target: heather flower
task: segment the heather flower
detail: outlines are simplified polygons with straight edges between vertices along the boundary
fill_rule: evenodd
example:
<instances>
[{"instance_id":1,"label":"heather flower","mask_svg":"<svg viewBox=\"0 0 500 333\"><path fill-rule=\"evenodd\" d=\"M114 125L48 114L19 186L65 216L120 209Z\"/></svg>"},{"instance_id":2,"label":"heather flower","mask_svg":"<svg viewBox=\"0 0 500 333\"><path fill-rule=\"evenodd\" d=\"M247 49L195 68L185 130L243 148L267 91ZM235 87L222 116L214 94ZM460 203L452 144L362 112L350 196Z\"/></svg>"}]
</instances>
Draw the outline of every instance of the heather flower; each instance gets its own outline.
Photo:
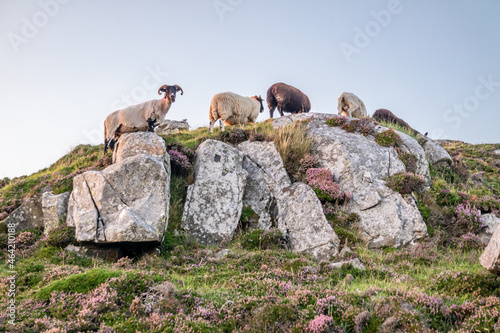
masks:
<instances>
[{"instance_id":1,"label":"heather flower","mask_svg":"<svg viewBox=\"0 0 500 333\"><path fill-rule=\"evenodd\" d=\"M334 126L336 127L344 125L348 120L348 118L344 116L334 116L326 120L325 124L329 125L330 126Z\"/></svg>"},{"instance_id":2,"label":"heather flower","mask_svg":"<svg viewBox=\"0 0 500 333\"><path fill-rule=\"evenodd\" d=\"M308 326L309 331L315 333L319 333L324 332L333 321L333 318L329 316L322 314L321 314L317 316L312 320L311 320Z\"/></svg>"},{"instance_id":3,"label":"heather flower","mask_svg":"<svg viewBox=\"0 0 500 333\"><path fill-rule=\"evenodd\" d=\"M471 224L473 230L477 233L483 228L485 227L481 222L481 211L474 206L468 201L464 204L460 204L455 208L455 212L459 218L464 219Z\"/></svg>"},{"instance_id":4,"label":"heather flower","mask_svg":"<svg viewBox=\"0 0 500 333\"><path fill-rule=\"evenodd\" d=\"M171 165L174 172L183 173L187 173L191 170L192 166L191 162L190 162L188 157L184 154L183 153L176 150L168 150L167 152L170 156Z\"/></svg>"}]
</instances>

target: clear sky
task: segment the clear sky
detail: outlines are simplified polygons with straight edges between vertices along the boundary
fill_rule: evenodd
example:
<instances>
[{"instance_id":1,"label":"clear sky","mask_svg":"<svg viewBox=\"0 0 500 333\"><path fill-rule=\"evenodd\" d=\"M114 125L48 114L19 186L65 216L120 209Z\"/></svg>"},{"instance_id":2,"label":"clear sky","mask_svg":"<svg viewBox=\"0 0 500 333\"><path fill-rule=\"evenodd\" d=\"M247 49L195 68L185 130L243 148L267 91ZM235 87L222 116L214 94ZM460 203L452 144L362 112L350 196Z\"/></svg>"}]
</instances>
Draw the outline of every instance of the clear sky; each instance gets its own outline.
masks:
<instances>
[{"instance_id":1,"label":"clear sky","mask_svg":"<svg viewBox=\"0 0 500 333\"><path fill-rule=\"evenodd\" d=\"M456 139L473 143L500 143L500 2L496 0L365 0L326 0L306 1L284 0L106 0L0 0L0 177L13 177L31 173L48 166L80 143L103 143L103 122L108 114L119 108L159 97L156 90L163 84L179 84L184 90L184 96L179 96L167 115L167 119L187 119L192 127L207 126L210 100L217 92L230 91L245 95L264 95L273 83L284 82L297 87L310 97L313 112L337 113L337 98L344 91L353 92L364 101L370 115L378 108L387 108L422 132L429 132L430 137ZM259 121L269 118L267 106Z\"/></svg>"}]
</instances>

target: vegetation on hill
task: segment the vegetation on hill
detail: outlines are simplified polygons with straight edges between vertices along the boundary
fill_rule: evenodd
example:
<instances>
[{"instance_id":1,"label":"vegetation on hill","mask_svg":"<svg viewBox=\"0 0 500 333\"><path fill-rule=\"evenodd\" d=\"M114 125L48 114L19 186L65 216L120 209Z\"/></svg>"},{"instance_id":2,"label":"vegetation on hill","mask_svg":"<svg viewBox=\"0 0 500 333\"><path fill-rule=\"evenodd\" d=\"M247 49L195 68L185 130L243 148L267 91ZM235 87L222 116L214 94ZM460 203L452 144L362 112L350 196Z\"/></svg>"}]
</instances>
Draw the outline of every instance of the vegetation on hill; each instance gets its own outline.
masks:
<instances>
[{"instance_id":1,"label":"vegetation on hill","mask_svg":"<svg viewBox=\"0 0 500 333\"><path fill-rule=\"evenodd\" d=\"M420 210L428 225L430 237L414 248L369 250L355 227L357 216L346 212L343 206L350 196L340 191L329 174L318 168L310 152L311 142L303 135L307 122L294 123L294 127L273 130L269 121L253 127L230 128L222 134L217 131L211 136L206 127L165 137L168 150L172 152L171 204L168 230L158 251L112 263L97 259L80 258L64 249L72 240L71 229L63 225L47 238L38 228L17 234L17 315L15 327L8 324L8 311L0 312L0 331L27 332L353 332L491 332L500 330L500 279L488 273L479 265L478 258L484 247L477 235L482 229L476 218L478 212L498 214L500 207L500 157L493 153L500 145L471 145L459 142L443 143L456 162L452 169L431 168L433 184L429 190L415 193ZM273 229L267 232L247 230L245 221L252 212L245 212L237 236L229 245L229 254L222 255L218 247L203 247L187 239L177 231L180 224L187 186L192 180L193 151L208 137L235 144L243 140L273 140L283 157L286 169L293 178L311 183L322 201L328 219L341 239L342 246L348 245L354 252L345 254L344 260L359 258L367 268L361 271L349 265L334 269L333 260L317 262L307 255L294 254L283 248L279 231ZM104 168L107 163L102 156L102 146L80 146L50 167L30 176L15 179L0 190L0 209L6 213L7 200L22 200L47 184L60 192L70 189L72 176L87 170ZM0 302L7 305L10 282L7 265L0 265ZM8 235L0 233L0 246L6 247ZM0 251L0 258L5 262L8 253Z\"/></svg>"}]
</instances>

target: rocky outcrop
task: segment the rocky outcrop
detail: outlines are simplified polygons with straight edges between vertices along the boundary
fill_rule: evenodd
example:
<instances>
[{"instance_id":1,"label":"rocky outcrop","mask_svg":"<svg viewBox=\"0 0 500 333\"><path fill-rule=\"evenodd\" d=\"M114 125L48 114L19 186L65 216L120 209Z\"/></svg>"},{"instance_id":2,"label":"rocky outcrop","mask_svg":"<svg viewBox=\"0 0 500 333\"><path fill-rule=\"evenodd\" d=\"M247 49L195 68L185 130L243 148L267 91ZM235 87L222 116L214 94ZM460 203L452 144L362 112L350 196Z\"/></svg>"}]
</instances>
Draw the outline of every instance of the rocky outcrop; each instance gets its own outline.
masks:
<instances>
[{"instance_id":1,"label":"rocky outcrop","mask_svg":"<svg viewBox=\"0 0 500 333\"><path fill-rule=\"evenodd\" d=\"M166 152L165 141L156 134L149 132L134 132L132 133L126 133L120 136L120 137L116 143L113 153L113 163L117 163L120 162L126 158L142 154L158 157L164 157Z\"/></svg>"},{"instance_id":2,"label":"rocky outcrop","mask_svg":"<svg viewBox=\"0 0 500 333\"><path fill-rule=\"evenodd\" d=\"M342 190L351 193L352 199L347 206L348 211L356 213L361 217L360 226L363 232L362 234L372 248L378 248L384 246L400 247L411 244L427 235L427 228L415 203L411 197L404 197L400 194L388 188L385 184L384 178L399 172L405 171L405 166L398 158L396 150L392 147L384 147L377 144L372 136L366 137L356 133L348 133L338 127L331 127L323 124L319 121L313 121L308 128L308 134L314 139L313 154L317 159L321 167L330 170ZM408 136L401 135L404 145L420 162L420 172L428 176L428 167L422 157L422 152L417 146L416 140Z\"/></svg>"},{"instance_id":3,"label":"rocky outcrop","mask_svg":"<svg viewBox=\"0 0 500 333\"><path fill-rule=\"evenodd\" d=\"M434 165L442 167L449 167L453 165L453 161L451 157L445 149L438 143L426 137L419 135L418 137L421 142L425 152L428 162Z\"/></svg>"},{"instance_id":4,"label":"rocky outcrop","mask_svg":"<svg viewBox=\"0 0 500 333\"><path fill-rule=\"evenodd\" d=\"M38 193L29 198L19 207L12 212L2 223L8 226L15 226L16 231L19 231L44 226L44 219L42 207L42 193Z\"/></svg>"},{"instance_id":5,"label":"rocky outcrop","mask_svg":"<svg viewBox=\"0 0 500 333\"><path fill-rule=\"evenodd\" d=\"M67 224L76 228L76 240L83 242L109 243L130 242L156 242L160 241L167 227L170 195L170 166L168 154L164 154L165 146L151 133L138 132L123 138L122 151L117 151L117 163L101 171L94 171L86 172L77 176L73 180L73 191L69 199ZM155 156L143 154L142 151L155 155ZM126 147L130 147L130 151L126 151Z\"/></svg>"},{"instance_id":6,"label":"rocky outcrop","mask_svg":"<svg viewBox=\"0 0 500 333\"><path fill-rule=\"evenodd\" d=\"M246 193L256 193L251 197L257 197L260 192L263 199L260 206L250 204L259 216L270 217L271 221L288 239L291 250L295 252L308 253L319 259L326 259L338 254L339 239L324 216L320 202L313 190L308 185L301 183L292 184L284 168L282 158L272 142L251 142L247 141L238 146L251 162L246 163L252 166L246 168L250 175L251 182L247 183Z\"/></svg>"},{"instance_id":7,"label":"rocky outcrop","mask_svg":"<svg viewBox=\"0 0 500 333\"><path fill-rule=\"evenodd\" d=\"M44 225L44 234L48 235L50 232L66 220L67 211L68 207L68 201L70 196L70 192L61 193L61 194L54 195L49 192L42 193L42 206Z\"/></svg>"},{"instance_id":8,"label":"rocky outcrop","mask_svg":"<svg viewBox=\"0 0 500 333\"><path fill-rule=\"evenodd\" d=\"M181 131L185 131L189 130L189 123L188 125L187 119L182 120L182 121L171 120L165 119L160 125L155 128L155 133L158 135L166 135L175 134Z\"/></svg>"},{"instance_id":9,"label":"rocky outcrop","mask_svg":"<svg viewBox=\"0 0 500 333\"><path fill-rule=\"evenodd\" d=\"M500 275L500 228L497 227L492 236L487 246L482 254L479 259L482 266L490 272L494 274Z\"/></svg>"},{"instance_id":10,"label":"rocky outcrop","mask_svg":"<svg viewBox=\"0 0 500 333\"><path fill-rule=\"evenodd\" d=\"M224 244L231 240L238 225L243 205L242 201L247 177L247 173L242 166L244 154L237 149L220 141L207 140L198 147L196 155L195 170L195 182L188 187L181 226L188 234L201 244Z\"/></svg>"}]
</instances>

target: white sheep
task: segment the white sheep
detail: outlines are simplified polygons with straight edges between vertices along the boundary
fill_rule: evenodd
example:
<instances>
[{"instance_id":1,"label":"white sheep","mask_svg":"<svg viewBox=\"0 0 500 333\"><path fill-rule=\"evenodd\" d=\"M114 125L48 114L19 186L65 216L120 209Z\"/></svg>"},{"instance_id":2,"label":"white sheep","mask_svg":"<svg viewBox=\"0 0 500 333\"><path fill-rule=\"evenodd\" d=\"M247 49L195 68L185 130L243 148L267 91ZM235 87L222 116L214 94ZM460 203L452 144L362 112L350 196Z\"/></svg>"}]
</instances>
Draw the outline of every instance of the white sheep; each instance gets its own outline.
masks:
<instances>
[{"instance_id":1,"label":"white sheep","mask_svg":"<svg viewBox=\"0 0 500 333\"><path fill-rule=\"evenodd\" d=\"M177 91L181 91L181 95L183 95L183 91L181 87L177 85L169 86L164 84L158 91L159 96L165 91L165 96L161 99L148 101L140 104L129 106L123 109L114 112L108 115L104 123L104 153L109 146L112 150L116 142L121 134L129 132L144 131L154 131L154 127L160 124L164 119L172 104L175 100Z\"/></svg>"},{"instance_id":2,"label":"white sheep","mask_svg":"<svg viewBox=\"0 0 500 333\"><path fill-rule=\"evenodd\" d=\"M352 93L347 92L343 92L340 96L338 100L338 114L341 115L351 117L360 118L368 116L365 105L362 100Z\"/></svg>"},{"instance_id":3,"label":"white sheep","mask_svg":"<svg viewBox=\"0 0 500 333\"><path fill-rule=\"evenodd\" d=\"M233 125L249 123L254 123L260 113L264 111L263 100L260 96L246 97L230 92L215 94L212 99L209 112L210 128L210 133L212 133L215 122L220 119L220 128L222 132L226 125Z\"/></svg>"}]
</instances>

